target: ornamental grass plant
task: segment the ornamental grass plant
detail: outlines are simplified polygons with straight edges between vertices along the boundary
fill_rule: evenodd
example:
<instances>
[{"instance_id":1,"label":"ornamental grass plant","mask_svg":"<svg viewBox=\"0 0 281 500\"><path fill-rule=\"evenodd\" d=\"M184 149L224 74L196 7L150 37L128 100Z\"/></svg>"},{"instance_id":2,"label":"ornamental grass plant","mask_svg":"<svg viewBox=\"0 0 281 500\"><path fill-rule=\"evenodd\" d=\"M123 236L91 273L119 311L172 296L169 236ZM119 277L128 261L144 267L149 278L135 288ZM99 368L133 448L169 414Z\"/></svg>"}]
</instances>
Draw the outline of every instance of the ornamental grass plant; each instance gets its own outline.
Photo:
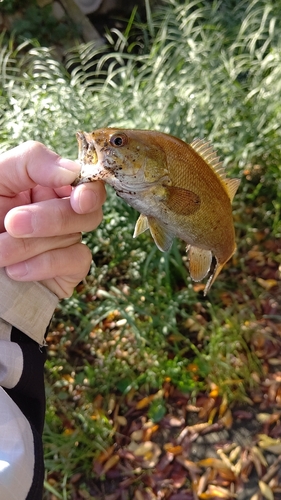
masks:
<instances>
[{"instance_id":1,"label":"ornamental grass plant","mask_svg":"<svg viewBox=\"0 0 281 500\"><path fill-rule=\"evenodd\" d=\"M197 137L209 139L223 160L229 175L241 178L241 185L233 203L233 210L238 250L219 277L208 296L203 298L201 286L191 284L184 244L176 240L170 252L161 255L146 232L135 240L131 236L138 215L109 189L104 211L104 221L96 231L83 237L93 252L93 265L85 282L78 286L72 298L60 303L49 336L49 356L46 366L48 404L45 433L46 464L49 475L46 484L46 498L71 499L73 473L89 477L92 473L92 460L115 440L115 429L110 408L112 398L119 398L119 406L125 410L127 394L145 395L160 390L167 381L184 393L193 396L214 386L230 401L247 401L257 378L251 375L262 373L262 364L250 342L260 320L281 321L278 303L280 296L278 267L281 263L277 242L281 235L280 215L281 203L281 39L280 0L228 1L171 0L164 2L152 12L147 1L147 21L142 23L134 9L125 32L114 29L106 35L106 45L97 48L91 43L76 46L66 53L63 63L58 61L54 50L40 45L36 39L24 41L20 46L2 33L0 43L0 150L4 151L28 139L39 140L60 154L75 159L77 155L76 130L89 131L106 126L160 130L177 136L188 142ZM167 413L166 402L160 398L160 403L150 405L149 418L157 422Z\"/></svg>"}]
</instances>

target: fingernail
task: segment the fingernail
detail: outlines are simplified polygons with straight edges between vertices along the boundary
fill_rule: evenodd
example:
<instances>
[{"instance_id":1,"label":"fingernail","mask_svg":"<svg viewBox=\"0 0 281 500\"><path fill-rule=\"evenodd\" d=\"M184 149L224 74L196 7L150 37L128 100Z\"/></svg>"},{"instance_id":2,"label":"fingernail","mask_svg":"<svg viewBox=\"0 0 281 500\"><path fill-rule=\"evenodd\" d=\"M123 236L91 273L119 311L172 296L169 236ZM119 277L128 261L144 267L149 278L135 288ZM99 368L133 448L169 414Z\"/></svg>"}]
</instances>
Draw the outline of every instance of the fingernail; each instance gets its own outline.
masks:
<instances>
[{"instance_id":1,"label":"fingernail","mask_svg":"<svg viewBox=\"0 0 281 500\"><path fill-rule=\"evenodd\" d=\"M60 158L56 163L58 168L56 174L56 184L59 186L71 184L73 183L79 174L81 167L79 164L73 161L64 158Z\"/></svg>"},{"instance_id":2,"label":"fingernail","mask_svg":"<svg viewBox=\"0 0 281 500\"><path fill-rule=\"evenodd\" d=\"M78 202L81 213L87 213L96 210L97 206L97 196L95 192L94 193L92 189L87 189L85 185L83 190L82 188L79 193Z\"/></svg>"},{"instance_id":3,"label":"fingernail","mask_svg":"<svg viewBox=\"0 0 281 500\"><path fill-rule=\"evenodd\" d=\"M13 236L26 236L31 235L34 231L34 214L27 210L22 210L17 208L10 211L7 215L5 219L5 226L8 232Z\"/></svg>"},{"instance_id":4,"label":"fingernail","mask_svg":"<svg viewBox=\"0 0 281 500\"><path fill-rule=\"evenodd\" d=\"M61 167L72 172L74 172L77 174L80 172L81 168L81 167L78 163L68 159L64 158L60 158L57 163L59 166L60 167Z\"/></svg>"},{"instance_id":5,"label":"fingernail","mask_svg":"<svg viewBox=\"0 0 281 500\"><path fill-rule=\"evenodd\" d=\"M6 272L9 277L13 279L16 279L21 278L27 275L28 271L28 267L26 263L25 262L21 262L21 263L14 264L6 267Z\"/></svg>"}]
</instances>

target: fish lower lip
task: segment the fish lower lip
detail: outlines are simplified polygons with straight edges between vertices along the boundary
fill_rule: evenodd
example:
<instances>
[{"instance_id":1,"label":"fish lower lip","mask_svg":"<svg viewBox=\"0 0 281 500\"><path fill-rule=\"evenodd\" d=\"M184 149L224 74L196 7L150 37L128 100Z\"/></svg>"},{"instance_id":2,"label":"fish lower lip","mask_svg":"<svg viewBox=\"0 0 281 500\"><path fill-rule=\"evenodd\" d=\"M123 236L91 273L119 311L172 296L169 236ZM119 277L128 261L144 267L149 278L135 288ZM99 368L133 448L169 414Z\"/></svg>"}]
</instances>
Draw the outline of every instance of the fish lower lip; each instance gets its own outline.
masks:
<instances>
[{"instance_id":1,"label":"fish lower lip","mask_svg":"<svg viewBox=\"0 0 281 500\"><path fill-rule=\"evenodd\" d=\"M98 157L96 149L93 141L88 141L86 137L86 134L80 131L76 133L79 149L78 159L82 167L84 164L94 165L98 163Z\"/></svg>"},{"instance_id":2,"label":"fish lower lip","mask_svg":"<svg viewBox=\"0 0 281 500\"><path fill-rule=\"evenodd\" d=\"M87 176L86 177L80 174L74 181L71 185L71 186L75 187L82 184L86 183L94 181L93 180L93 179Z\"/></svg>"},{"instance_id":3,"label":"fish lower lip","mask_svg":"<svg viewBox=\"0 0 281 500\"><path fill-rule=\"evenodd\" d=\"M77 137L79 151L78 152L78 161L80 165L81 169L79 176L76 178L72 184L74 187L79 185L85 183L93 181L93 174L85 172L85 166L87 170L87 165L89 165L89 170L91 170L90 167L96 165L98 162L98 157L96 149L93 140L88 141L85 133L79 130L76 134L76 139Z\"/></svg>"}]
</instances>

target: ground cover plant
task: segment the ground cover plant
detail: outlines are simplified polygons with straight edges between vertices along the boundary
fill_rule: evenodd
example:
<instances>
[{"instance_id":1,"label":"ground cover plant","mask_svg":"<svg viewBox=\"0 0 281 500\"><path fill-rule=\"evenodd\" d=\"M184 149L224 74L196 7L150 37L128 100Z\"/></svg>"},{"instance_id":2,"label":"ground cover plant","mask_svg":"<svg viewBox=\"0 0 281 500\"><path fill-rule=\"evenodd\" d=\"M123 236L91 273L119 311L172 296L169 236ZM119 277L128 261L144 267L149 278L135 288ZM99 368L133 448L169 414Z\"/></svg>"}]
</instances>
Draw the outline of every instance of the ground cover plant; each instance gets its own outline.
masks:
<instances>
[{"instance_id":1,"label":"ground cover plant","mask_svg":"<svg viewBox=\"0 0 281 500\"><path fill-rule=\"evenodd\" d=\"M203 297L201 284L191 284L184 245L177 240L168 254L160 254L146 233L133 241L132 234L137 215L109 190L102 226L92 234L85 235L95 262L85 282L80 284L72 298L59 304L49 336L49 357L46 365L47 411L44 439L46 464L45 499L165 499L178 500L219 498L276 499L280 497L281 398L280 255L281 70L280 1L226 2L173 1L165 3L152 14L147 1L147 23L141 23L133 11L126 32L108 32L108 46L97 50L92 43L78 46L68 53L63 64L57 62L50 49L26 41L20 46L2 41L0 57L1 74L0 97L0 146L3 151L27 139L40 140L61 154L77 158L75 132L105 126L158 129L190 141L195 137L209 138L227 165L229 175L241 177L241 186L233 204L238 251L222 273L207 297Z\"/></svg>"}]
</instances>

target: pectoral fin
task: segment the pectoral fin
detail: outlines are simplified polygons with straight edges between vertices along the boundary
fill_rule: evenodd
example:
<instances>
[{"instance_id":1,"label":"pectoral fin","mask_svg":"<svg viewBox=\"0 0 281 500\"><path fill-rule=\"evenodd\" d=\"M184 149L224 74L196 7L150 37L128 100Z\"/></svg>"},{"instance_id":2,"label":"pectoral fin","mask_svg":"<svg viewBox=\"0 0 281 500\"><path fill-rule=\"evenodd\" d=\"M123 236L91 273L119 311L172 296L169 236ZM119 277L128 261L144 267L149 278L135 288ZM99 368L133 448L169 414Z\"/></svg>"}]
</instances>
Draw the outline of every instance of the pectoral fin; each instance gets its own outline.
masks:
<instances>
[{"instance_id":1,"label":"pectoral fin","mask_svg":"<svg viewBox=\"0 0 281 500\"><path fill-rule=\"evenodd\" d=\"M156 219L152 217L147 217L149 227L150 231L155 243L159 249L159 250L164 252L169 250L171 247L173 242L174 236L169 233L164 227L160 225Z\"/></svg>"},{"instance_id":2,"label":"pectoral fin","mask_svg":"<svg viewBox=\"0 0 281 500\"><path fill-rule=\"evenodd\" d=\"M189 246L189 269L191 277L194 281L201 281L209 272L212 260L212 252L208 250L203 249L193 246Z\"/></svg>"},{"instance_id":3,"label":"pectoral fin","mask_svg":"<svg viewBox=\"0 0 281 500\"><path fill-rule=\"evenodd\" d=\"M166 192L165 205L173 212L180 215L188 216L194 214L200 207L200 197L195 193L189 190L182 188L170 186L165 186Z\"/></svg>"},{"instance_id":4,"label":"pectoral fin","mask_svg":"<svg viewBox=\"0 0 281 500\"><path fill-rule=\"evenodd\" d=\"M149 229L149 226L147 218L145 215L141 214L138 219L136 223L134 231L133 238L135 238L142 233Z\"/></svg>"}]
</instances>

